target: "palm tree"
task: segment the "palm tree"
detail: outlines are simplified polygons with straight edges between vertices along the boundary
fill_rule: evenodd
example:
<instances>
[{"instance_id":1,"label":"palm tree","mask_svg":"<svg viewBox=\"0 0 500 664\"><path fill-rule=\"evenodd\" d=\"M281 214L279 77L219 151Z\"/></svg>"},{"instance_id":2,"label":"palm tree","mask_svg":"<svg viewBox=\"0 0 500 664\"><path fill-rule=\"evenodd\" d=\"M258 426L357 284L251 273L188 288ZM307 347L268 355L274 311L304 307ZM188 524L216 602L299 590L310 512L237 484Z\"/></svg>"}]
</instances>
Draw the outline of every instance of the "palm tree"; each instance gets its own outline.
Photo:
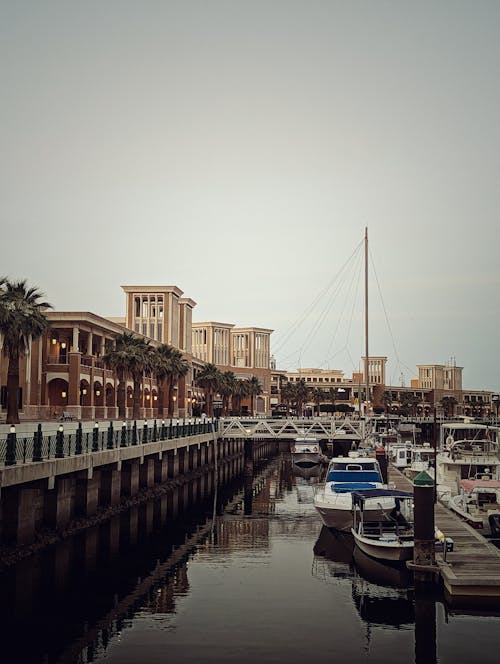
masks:
<instances>
[{"instance_id":1,"label":"palm tree","mask_svg":"<svg viewBox=\"0 0 500 664\"><path fill-rule=\"evenodd\" d=\"M223 415L227 415L229 411L229 399L233 394L235 390L236 381L236 377L233 371L226 371L222 373L222 377L219 385L218 390L222 397L223 406L222 407L222 411Z\"/></svg>"},{"instance_id":2,"label":"palm tree","mask_svg":"<svg viewBox=\"0 0 500 664\"><path fill-rule=\"evenodd\" d=\"M285 403L286 407L286 414L289 415L291 403L293 402L295 395L294 384L290 382L286 382L281 389L281 400Z\"/></svg>"},{"instance_id":3,"label":"palm tree","mask_svg":"<svg viewBox=\"0 0 500 664\"><path fill-rule=\"evenodd\" d=\"M126 414L126 376L131 375L134 384L133 391L133 418L137 420L140 416L140 392L144 371L151 369L153 365L152 348L150 342L129 332L125 332L116 339L116 346L107 353L103 359L111 368L117 372L119 381L117 393L119 416L124 418Z\"/></svg>"},{"instance_id":4,"label":"palm tree","mask_svg":"<svg viewBox=\"0 0 500 664\"><path fill-rule=\"evenodd\" d=\"M12 282L5 278L0 278L0 333L4 336L3 348L8 358L7 381L7 409L6 424L19 424L19 386L20 358L26 354L29 349L30 340L38 339L49 328L49 323L43 312L44 309L52 308L50 304L39 299L44 295L34 287L27 287L26 280Z\"/></svg>"},{"instance_id":5,"label":"palm tree","mask_svg":"<svg viewBox=\"0 0 500 664\"><path fill-rule=\"evenodd\" d=\"M325 395L324 391L320 388L316 387L312 390L312 397L314 402L316 406L317 414L318 418L320 415L320 406L321 402L325 399Z\"/></svg>"},{"instance_id":6,"label":"palm tree","mask_svg":"<svg viewBox=\"0 0 500 664\"><path fill-rule=\"evenodd\" d=\"M446 417L453 417L454 409L458 402L456 398L452 395L450 396L444 396L440 401L441 404L446 413Z\"/></svg>"},{"instance_id":7,"label":"palm tree","mask_svg":"<svg viewBox=\"0 0 500 664\"><path fill-rule=\"evenodd\" d=\"M306 384L304 379L299 379L301 380L294 384L295 399L296 403L297 415L300 417L303 413L303 406L304 402L308 399L309 395L309 390Z\"/></svg>"},{"instance_id":8,"label":"palm tree","mask_svg":"<svg viewBox=\"0 0 500 664\"><path fill-rule=\"evenodd\" d=\"M256 376L252 376L247 382L247 388L249 397L250 395L251 405L251 415L253 416L255 413L254 404L255 396L262 394L263 390L260 382Z\"/></svg>"},{"instance_id":9,"label":"palm tree","mask_svg":"<svg viewBox=\"0 0 500 664\"><path fill-rule=\"evenodd\" d=\"M172 419L174 410L174 388L176 383L179 378L186 375L189 370L189 364L180 351L174 347L168 344L162 344L154 350L153 369L157 377L159 392L158 416L163 417L165 401L165 380L167 383L168 405L168 417Z\"/></svg>"},{"instance_id":10,"label":"palm tree","mask_svg":"<svg viewBox=\"0 0 500 664\"><path fill-rule=\"evenodd\" d=\"M242 399L249 395L249 381L245 380L236 379L233 393L234 409L237 415L241 415L241 405Z\"/></svg>"},{"instance_id":11,"label":"palm tree","mask_svg":"<svg viewBox=\"0 0 500 664\"><path fill-rule=\"evenodd\" d=\"M335 387L330 387L328 391L328 397L332 405L332 409L333 415L335 412L335 408L336 402L338 398L339 393L339 389Z\"/></svg>"},{"instance_id":12,"label":"palm tree","mask_svg":"<svg viewBox=\"0 0 500 664\"><path fill-rule=\"evenodd\" d=\"M221 373L215 364L207 363L198 374L196 378L196 384L201 387L202 387L205 393L205 398L207 413L210 417L213 417L213 398L221 382Z\"/></svg>"},{"instance_id":13,"label":"palm tree","mask_svg":"<svg viewBox=\"0 0 500 664\"><path fill-rule=\"evenodd\" d=\"M386 414L387 415L392 404L392 394L390 391L386 390L382 393L381 397L381 401L385 408Z\"/></svg>"}]
</instances>

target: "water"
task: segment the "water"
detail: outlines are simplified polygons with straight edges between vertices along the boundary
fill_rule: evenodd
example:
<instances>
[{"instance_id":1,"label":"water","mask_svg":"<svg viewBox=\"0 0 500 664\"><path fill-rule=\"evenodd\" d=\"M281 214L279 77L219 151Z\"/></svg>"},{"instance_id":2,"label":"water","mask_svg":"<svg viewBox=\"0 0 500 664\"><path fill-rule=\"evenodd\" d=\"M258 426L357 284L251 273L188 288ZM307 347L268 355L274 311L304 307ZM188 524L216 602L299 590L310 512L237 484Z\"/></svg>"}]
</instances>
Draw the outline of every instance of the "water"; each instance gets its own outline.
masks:
<instances>
[{"instance_id":1,"label":"water","mask_svg":"<svg viewBox=\"0 0 500 664\"><path fill-rule=\"evenodd\" d=\"M483 609L477 614L448 609L442 597L416 596L406 571L385 567L356 552L354 559L352 539L324 529L312 505L312 485L319 478L294 476L289 458L279 457L254 472L229 483L219 491L215 520L212 500L202 480L182 493L178 508L199 501L174 520L171 499L166 498L131 510L25 561L1 576L2 599L0 619L3 654L11 650L11 661L46 663L77 663L90 662L120 664L183 662L231 663L329 661L399 663L404 662L452 664L478 661L484 664L500 661L500 606L497 615Z\"/></svg>"}]
</instances>

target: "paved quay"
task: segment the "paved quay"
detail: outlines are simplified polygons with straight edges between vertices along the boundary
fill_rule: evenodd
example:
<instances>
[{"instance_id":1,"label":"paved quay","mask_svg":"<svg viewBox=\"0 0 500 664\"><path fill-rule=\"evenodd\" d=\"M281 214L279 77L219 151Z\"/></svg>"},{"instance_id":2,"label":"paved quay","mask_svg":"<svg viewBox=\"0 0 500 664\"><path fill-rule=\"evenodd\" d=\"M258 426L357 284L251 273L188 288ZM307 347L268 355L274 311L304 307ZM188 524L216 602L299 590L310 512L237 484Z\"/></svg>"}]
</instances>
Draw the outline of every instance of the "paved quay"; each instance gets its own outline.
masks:
<instances>
[{"instance_id":1,"label":"paved quay","mask_svg":"<svg viewBox=\"0 0 500 664\"><path fill-rule=\"evenodd\" d=\"M496 599L500 601L500 550L443 504L438 501L435 505L435 524L443 532L446 537L451 537L454 542L454 548L452 552L436 553L436 560L445 591L451 600L465 600ZM408 491L412 489L413 483L390 463L389 468L389 481L394 483L397 489Z\"/></svg>"}]
</instances>

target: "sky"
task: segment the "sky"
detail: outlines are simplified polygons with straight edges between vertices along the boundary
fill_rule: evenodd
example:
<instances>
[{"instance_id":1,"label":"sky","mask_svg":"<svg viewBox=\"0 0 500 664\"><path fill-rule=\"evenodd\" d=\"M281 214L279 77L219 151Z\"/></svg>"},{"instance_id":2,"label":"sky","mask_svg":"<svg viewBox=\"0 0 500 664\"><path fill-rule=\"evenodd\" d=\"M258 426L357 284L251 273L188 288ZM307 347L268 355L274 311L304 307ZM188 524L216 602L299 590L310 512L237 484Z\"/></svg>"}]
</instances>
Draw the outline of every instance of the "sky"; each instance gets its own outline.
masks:
<instances>
[{"instance_id":1,"label":"sky","mask_svg":"<svg viewBox=\"0 0 500 664\"><path fill-rule=\"evenodd\" d=\"M176 285L197 303L193 318L274 329L271 347L280 368L317 367L342 369L349 377L364 352L361 242L369 229L369 354L388 356L388 383L409 385L418 364L456 364L463 367L464 388L500 390L500 294L500 185L500 5L499 1L309 0L98 0L0 0L0 275L38 285L56 311L89 311L102 316L124 316L125 298L120 285Z\"/></svg>"}]
</instances>

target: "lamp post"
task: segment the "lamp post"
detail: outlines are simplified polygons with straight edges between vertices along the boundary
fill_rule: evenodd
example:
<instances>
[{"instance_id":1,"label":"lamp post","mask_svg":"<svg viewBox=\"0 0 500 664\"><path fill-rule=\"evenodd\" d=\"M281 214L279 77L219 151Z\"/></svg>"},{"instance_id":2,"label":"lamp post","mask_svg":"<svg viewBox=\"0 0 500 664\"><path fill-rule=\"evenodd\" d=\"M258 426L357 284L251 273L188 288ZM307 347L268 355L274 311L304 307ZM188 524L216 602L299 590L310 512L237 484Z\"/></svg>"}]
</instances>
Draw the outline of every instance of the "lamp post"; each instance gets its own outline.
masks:
<instances>
[{"instance_id":1,"label":"lamp post","mask_svg":"<svg viewBox=\"0 0 500 664\"><path fill-rule=\"evenodd\" d=\"M64 436L63 427L61 423L58 428L56 436L56 447L55 458L64 458L64 448L63 450L64 442Z\"/></svg>"},{"instance_id":2,"label":"lamp post","mask_svg":"<svg viewBox=\"0 0 500 664\"><path fill-rule=\"evenodd\" d=\"M7 444L5 465L7 466L16 465L17 462L16 457L16 430L14 425L11 425L7 439Z\"/></svg>"},{"instance_id":3,"label":"lamp post","mask_svg":"<svg viewBox=\"0 0 500 664\"><path fill-rule=\"evenodd\" d=\"M99 425L96 421L93 430L92 451L98 451L98 445Z\"/></svg>"}]
</instances>

